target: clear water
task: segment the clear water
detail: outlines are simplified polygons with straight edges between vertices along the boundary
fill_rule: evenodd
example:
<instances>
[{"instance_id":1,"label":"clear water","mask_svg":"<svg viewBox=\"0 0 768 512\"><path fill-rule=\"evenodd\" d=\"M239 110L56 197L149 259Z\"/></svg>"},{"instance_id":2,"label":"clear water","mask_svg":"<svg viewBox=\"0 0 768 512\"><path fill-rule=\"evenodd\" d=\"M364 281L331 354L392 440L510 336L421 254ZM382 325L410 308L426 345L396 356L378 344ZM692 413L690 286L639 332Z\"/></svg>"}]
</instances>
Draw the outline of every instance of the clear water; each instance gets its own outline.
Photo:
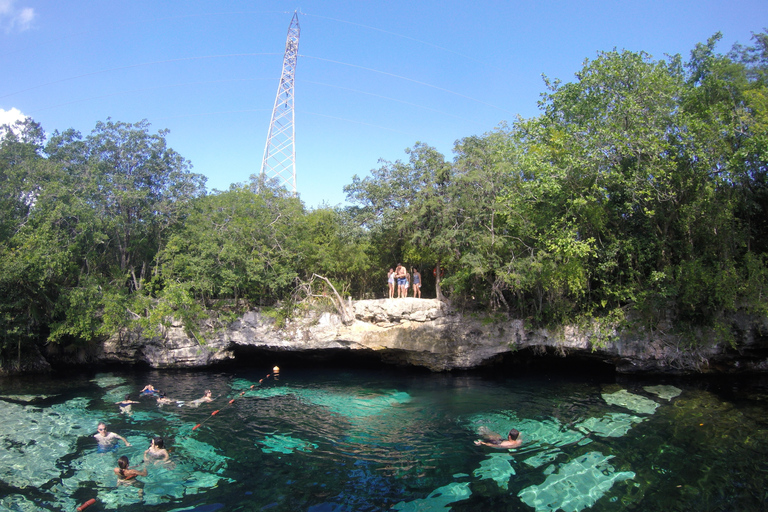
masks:
<instances>
[{"instance_id":1,"label":"clear water","mask_svg":"<svg viewBox=\"0 0 768 512\"><path fill-rule=\"evenodd\" d=\"M98 501L86 510L213 511L468 511L765 510L768 506L768 389L765 381L606 380L548 375L433 374L392 370L282 368L279 379L265 378L272 365L260 369L213 372L119 372L0 380L0 510L72 510L94 497ZM171 453L172 465L149 465L141 497L136 487L117 486L113 469L122 454L138 466L153 436L163 436ZM473 445L481 429L504 433L512 427L521 431L525 444L512 452ZM100 420L133 444L111 453L97 453L93 435ZM154 399L137 395L147 382L183 403L158 407ZM115 404L129 392L137 401L130 416L120 414ZM212 389L215 402L188 406L207 389Z\"/></svg>"}]
</instances>

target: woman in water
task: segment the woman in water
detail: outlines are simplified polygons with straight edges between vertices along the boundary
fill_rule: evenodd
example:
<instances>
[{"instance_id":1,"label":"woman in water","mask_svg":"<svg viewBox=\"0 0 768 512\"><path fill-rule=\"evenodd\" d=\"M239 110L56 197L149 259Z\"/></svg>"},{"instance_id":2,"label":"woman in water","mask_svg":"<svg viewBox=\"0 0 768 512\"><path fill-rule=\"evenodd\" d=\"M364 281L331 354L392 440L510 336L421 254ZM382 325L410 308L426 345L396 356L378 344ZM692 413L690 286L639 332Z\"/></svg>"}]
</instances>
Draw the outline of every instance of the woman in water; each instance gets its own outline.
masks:
<instances>
[{"instance_id":1,"label":"woman in water","mask_svg":"<svg viewBox=\"0 0 768 512\"><path fill-rule=\"evenodd\" d=\"M150 446L144 453L144 461L147 462L151 461L156 462L165 462L169 460L169 453L164 447L164 440L160 437L155 437L151 442Z\"/></svg>"},{"instance_id":2,"label":"woman in water","mask_svg":"<svg viewBox=\"0 0 768 512\"><path fill-rule=\"evenodd\" d=\"M140 392L141 395L144 396L148 395L152 396L156 394L157 390L154 388L152 384L147 384Z\"/></svg>"},{"instance_id":3,"label":"woman in water","mask_svg":"<svg viewBox=\"0 0 768 512\"><path fill-rule=\"evenodd\" d=\"M176 403L176 400L171 399L167 397L166 398L166 394L160 393L157 398L156 401L158 406L161 407L165 405Z\"/></svg>"},{"instance_id":4,"label":"woman in water","mask_svg":"<svg viewBox=\"0 0 768 512\"><path fill-rule=\"evenodd\" d=\"M132 404L136 404L140 402L131 400L130 395L126 395L124 400L116 402L116 405L118 405L121 414L125 414L129 416L132 415Z\"/></svg>"},{"instance_id":5,"label":"woman in water","mask_svg":"<svg viewBox=\"0 0 768 512\"><path fill-rule=\"evenodd\" d=\"M133 486L138 488L139 497L143 497L143 483L135 478L138 476L147 476L148 472L146 468L141 470L131 469L129 466L129 459L125 456L121 456L118 460L118 467L114 468L114 472L117 476L117 486L124 485Z\"/></svg>"}]
</instances>

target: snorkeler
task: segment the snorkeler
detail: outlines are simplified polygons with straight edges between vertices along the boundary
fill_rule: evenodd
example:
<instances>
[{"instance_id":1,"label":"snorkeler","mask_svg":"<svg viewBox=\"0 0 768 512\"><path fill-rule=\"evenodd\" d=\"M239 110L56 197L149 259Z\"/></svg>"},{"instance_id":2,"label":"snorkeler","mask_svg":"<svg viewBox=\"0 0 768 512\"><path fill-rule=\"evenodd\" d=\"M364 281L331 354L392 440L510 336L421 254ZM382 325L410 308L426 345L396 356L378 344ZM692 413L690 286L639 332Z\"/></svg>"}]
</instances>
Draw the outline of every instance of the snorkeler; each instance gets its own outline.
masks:
<instances>
[{"instance_id":1,"label":"snorkeler","mask_svg":"<svg viewBox=\"0 0 768 512\"><path fill-rule=\"evenodd\" d=\"M159 437L154 437L151 441L149 448L144 452L144 461L146 462L153 461L157 462L158 461L164 462L169 460L169 455L168 451L164 447L164 442L163 438Z\"/></svg>"},{"instance_id":2,"label":"snorkeler","mask_svg":"<svg viewBox=\"0 0 768 512\"><path fill-rule=\"evenodd\" d=\"M108 431L105 423L100 422L97 427L98 432L93 437L97 440L98 444L97 452L102 453L118 450L118 440L122 440L128 448L131 444L123 437L113 432Z\"/></svg>"},{"instance_id":3,"label":"snorkeler","mask_svg":"<svg viewBox=\"0 0 768 512\"><path fill-rule=\"evenodd\" d=\"M141 470L131 469L129 467L129 459L125 456L121 456L118 460L118 467L114 468L114 472L117 476L117 486L124 485L133 486L138 488L138 493L140 497L143 497L143 483L135 478L138 476L147 476L148 472L146 468Z\"/></svg>"},{"instance_id":4,"label":"snorkeler","mask_svg":"<svg viewBox=\"0 0 768 512\"><path fill-rule=\"evenodd\" d=\"M505 440L498 434L487 429L481 426L480 433L487 441L479 440L475 440L473 444L480 446L488 446L493 448L508 449L518 448L522 443L519 430L511 429L508 433L507 439Z\"/></svg>"},{"instance_id":5,"label":"snorkeler","mask_svg":"<svg viewBox=\"0 0 768 512\"><path fill-rule=\"evenodd\" d=\"M164 405L173 404L171 403L176 403L176 401L167 397L166 398L166 394L160 393L156 399L158 407L162 407Z\"/></svg>"},{"instance_id":6,"label":"snorkeler","mask_svg":"<svg viewBox=\"0 0 768 512\"><path fill-rule=\"evenodd\" d=\"M211 402L213 401L212 394L210 390L206 390L203 396L203 397L191 401L186 404L187 405L193 407L197 407L202 403L207 402Z\"/></svg>"}]
</instances>

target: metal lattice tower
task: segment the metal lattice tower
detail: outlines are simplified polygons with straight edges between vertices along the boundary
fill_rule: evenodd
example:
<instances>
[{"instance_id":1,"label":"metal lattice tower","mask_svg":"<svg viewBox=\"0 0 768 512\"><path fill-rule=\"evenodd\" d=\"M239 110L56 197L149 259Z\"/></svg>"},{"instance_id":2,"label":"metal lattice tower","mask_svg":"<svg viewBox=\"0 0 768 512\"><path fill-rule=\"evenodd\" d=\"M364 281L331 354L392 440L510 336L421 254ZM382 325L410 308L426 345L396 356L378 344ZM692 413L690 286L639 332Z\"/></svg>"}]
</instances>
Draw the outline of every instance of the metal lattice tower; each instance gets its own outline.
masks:
<instances>
[{"instance_id":1,"label":"metal lattice tower","mask_svg":"<svg viewBox=\"0 0 768 512\"><path fill-rule=\"evenodd\" d=\"M263 158L261 171L262 179L278 179L280 185L296 194L295 141L294 114L294 89L295 73L298 55L300 28L296 11L289 26L287 37L281 77L274 105Z\"/></svg>"}]
</instances>

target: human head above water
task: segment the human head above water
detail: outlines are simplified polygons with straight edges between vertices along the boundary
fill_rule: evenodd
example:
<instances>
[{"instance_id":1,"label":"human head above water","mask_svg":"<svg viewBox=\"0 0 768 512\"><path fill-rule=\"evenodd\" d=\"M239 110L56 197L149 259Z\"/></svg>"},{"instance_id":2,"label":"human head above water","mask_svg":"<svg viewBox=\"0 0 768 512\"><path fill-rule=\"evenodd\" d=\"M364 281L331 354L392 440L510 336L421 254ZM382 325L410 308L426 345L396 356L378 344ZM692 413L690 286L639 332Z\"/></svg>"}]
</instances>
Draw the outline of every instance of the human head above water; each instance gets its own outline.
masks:
<instances>
[{"instance_id":1,"label":"human head above water","mask_svg":"<svg viewBox=\"0 0 768 512\"><path fill-rule=\"evenodd\" d=\"M120 469L123 470L127 469L129 465L129 459L125 456L121 456L118 460L117 462Z\"/></svg>"},{"instance_id":2,"label":"human head above water","mask_svg":"<svg viewBox=\"0 0 768 512\"><path fill-rule=\"evenodd\" d=\"M153 440L154 446L160 449L164 449L164 442L163 438L159 437L155 437Z\"/></svg>"},{"instance_id":3,"label":"human head above water","mask_svg":"<svg viewBox=\"0 0 768 512\"><path fill-rule=\"evenodd\" d=\"M512 441L516 441L519 436L519 431L515 429L511 429L508 434L508 439Z\"/></svg>"},{"instance_id":4,"label":"human head above water","mask_svg":"<svg viewBox=\"0 0 768 512\"><path fill-rule=\"evenodd\" d=\"M104 422L100 422L97 426L97 431L101 431L103 430L106 434L107 430L106 425Z\"/></svg>"}]
</instances>

